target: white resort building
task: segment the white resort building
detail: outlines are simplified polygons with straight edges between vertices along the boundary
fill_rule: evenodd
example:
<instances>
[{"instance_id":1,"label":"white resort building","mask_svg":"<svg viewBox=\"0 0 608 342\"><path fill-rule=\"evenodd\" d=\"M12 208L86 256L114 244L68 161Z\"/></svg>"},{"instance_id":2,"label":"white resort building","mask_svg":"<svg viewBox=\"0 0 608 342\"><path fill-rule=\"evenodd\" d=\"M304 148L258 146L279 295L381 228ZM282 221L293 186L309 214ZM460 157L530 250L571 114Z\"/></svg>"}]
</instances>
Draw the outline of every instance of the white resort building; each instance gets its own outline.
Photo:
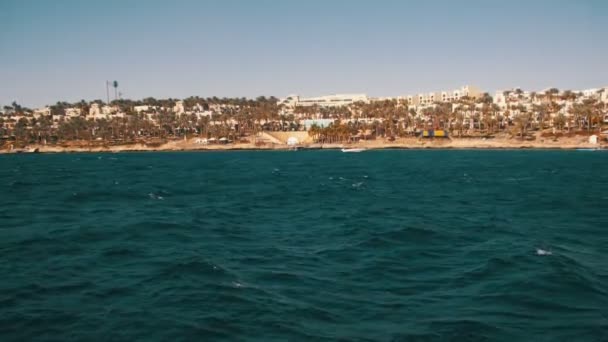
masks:
<instances>
[{"instance_id":1,"label":"white resort building","mask_svg":"<svg viewBox=\"0 0 608 342\"><path fill-rule=\"evenodd\" d=\"M356 102L360 102L369 103L370 99L366 94L337 94L333 95L308 98L302 98L297 95L290 95L284 99L279 100L279 104L289 108L294 108L297 106L309 106L330 107L336 107L349 105Z\"/></svg>"},{"instance_id":2,"label":"white resort building","mask_svg":"<svg viewBox=\"0 0 608 342\"><path fill-rule=\"evenodd\" d=\"M460 98L467 97L474 99L479 98L482 94L481 90L476 87L467 85L455 90L425 93L394 98L371 98L364 94L339 94L307 98L302 98L297 95L290 95L283 99L279 100L278 104L283 106L288 109L292 109L298 106L340 107L349 105L358 102L369 103L372 101L378 101L390 99L407 100L409 105L418 106L430 105L436 102L450 102L459 100Z\"/></svg>"},{"instance_id":3,"label":"white resort building","mask_svg":"<svg viewBox=\"0 0 608 342\"><path fill-rule=\"evenodd\" d=\"M81 115L81 109L77 107L73 107L69 108L65 108L65 116L68 117L77 117Z\"/></svg>"},{"instance_id":4,"label":"white resort building","mask_svg":"<svg viewBox=\"0 0 608 342\"><path fill-rule=\"evenodd\" d=\"M173 112L179 115L184 114L185 112L184 102L180 100L181 101L176 101L175 105L173 108Z\"/></svg>"},{"instance_id":5,"label":"white resort building","mask_svg":"<svg viewBox=\"0 0 608 342\"><path fill-rule=\"evenodd\" d=\"M416 106L423 105L428 105L432 104L436 102L449 102L456 101L464 97L468 97L473 99L478 98L482 95L482 91L478 88L473 86L466 85L458 89L449 91L443 91L426 93L422 93L415 95L407 95L408 104Z\"/></svg>"},{"instance_id":6,"label":"white resort building","mask_svg":"<svg viewBox=\"0 0 608 342\"><path fill-rule=\"evenodd\" d=\"M39 118L42 116L50 116L51 114L51 110L49 106L47 106L45 107L39 108L34 110L33 115L34 118Z\"/></svg>"},{"instance_id":7,"label":"white resort building","mask_svg":"<svg viewBox=\"0 0 608 342\"><path fill-rule=\"evenodd\" d=\"M107 119L109 115L118 113L119 109L118 107L114 106L109 106L107 105L101 106L97 103L92 103L89 109L89 114L85 117L88 119L95 119L93 120L102 119Z\"/></svg>"}]
</instances>

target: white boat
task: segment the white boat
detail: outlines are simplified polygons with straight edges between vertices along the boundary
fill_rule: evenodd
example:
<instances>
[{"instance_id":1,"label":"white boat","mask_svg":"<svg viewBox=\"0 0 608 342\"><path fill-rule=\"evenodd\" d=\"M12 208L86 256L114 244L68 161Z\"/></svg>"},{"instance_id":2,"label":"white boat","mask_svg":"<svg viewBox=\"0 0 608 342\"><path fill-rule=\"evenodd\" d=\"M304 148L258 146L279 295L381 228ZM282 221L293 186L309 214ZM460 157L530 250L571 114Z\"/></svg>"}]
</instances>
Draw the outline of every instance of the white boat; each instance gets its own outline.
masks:
<instances>
[{"instance_id":1,"label":"white boat","mask_svg":"<svg viewBox=\"0 0 608 342\"><path fill-rule=\"evenodd\" d=\"M22 149L13 149L9 150L12 151L14 153L39 153L39 148L24 148Z\"/></svg>"},{"instance_id":2,"label":"white boat","mask_svg":"<svg viewBox=\"0 0 608 342\"><path fill-rule=\"evenodd\" d=\"M347 153L353 153L365 151L365 149L363 148L342 148L341 151Z\"/></svg>"}]
</instances>

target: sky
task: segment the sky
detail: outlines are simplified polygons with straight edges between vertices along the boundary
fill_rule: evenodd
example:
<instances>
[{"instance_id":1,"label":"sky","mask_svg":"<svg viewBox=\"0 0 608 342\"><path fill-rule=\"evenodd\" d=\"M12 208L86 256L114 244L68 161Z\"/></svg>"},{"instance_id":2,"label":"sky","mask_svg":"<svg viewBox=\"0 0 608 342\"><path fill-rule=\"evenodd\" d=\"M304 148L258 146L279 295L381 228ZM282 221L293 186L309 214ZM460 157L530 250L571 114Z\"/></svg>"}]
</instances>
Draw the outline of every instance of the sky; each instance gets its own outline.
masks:
<instances>
[{"instance_id":1,"label":"sky","mask_svg":"<svg viewBox=\"0 0 608 342\"><path fill-rule=\"evenodd\" d=\"M117 80L124 98L139 99L150 96L161 98L182 98L190 96L246 97L299 95L312 96L340 93L365 93L371 96L396 96L453 89L469 84L488 92L516 87L533 90L555 87L562 89L581 89L608 86L608 0L494 0L375 1L339 0L144 0L0 0L0 106L16 101L26 107L37 107L61 101L106 99L105 80Z\"/></svg>"}]
</instances>

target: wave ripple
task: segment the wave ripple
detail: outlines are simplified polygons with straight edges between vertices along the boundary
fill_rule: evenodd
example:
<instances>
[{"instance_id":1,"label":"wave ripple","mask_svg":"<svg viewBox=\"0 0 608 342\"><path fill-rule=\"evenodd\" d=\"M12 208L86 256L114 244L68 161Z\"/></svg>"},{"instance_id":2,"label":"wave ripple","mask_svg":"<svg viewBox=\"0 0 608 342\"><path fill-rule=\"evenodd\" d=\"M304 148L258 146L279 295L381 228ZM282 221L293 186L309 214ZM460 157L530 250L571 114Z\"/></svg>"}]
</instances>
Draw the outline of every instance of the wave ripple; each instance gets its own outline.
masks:
<instances>
[{"instance_id":1,"label":"wave ripple","mask_svg":"<svg viewBox=\"0 0 608 342\"><path fill-rule=\"evenodd\" d=\"M352 157L335 151L294 152L165 153L38 155L0 155L0 275L0 337L1 341L48 340L260 340L469 341L608 341L608 230L608 210L601 209L608 192L608 166L603 155L556 151L372 151Z\"/></svg>"}]
</instances>

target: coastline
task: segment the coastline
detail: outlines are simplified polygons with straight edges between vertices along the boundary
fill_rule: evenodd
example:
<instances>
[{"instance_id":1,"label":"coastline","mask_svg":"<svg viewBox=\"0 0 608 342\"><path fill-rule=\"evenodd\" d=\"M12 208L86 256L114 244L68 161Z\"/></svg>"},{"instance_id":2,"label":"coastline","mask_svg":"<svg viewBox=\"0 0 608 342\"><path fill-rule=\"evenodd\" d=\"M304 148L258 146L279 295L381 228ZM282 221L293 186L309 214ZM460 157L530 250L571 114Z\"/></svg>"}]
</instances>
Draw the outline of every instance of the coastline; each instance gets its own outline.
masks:
<instances>
[{"instance_id":1,"label":"coastline","mask_svg":"<svg viewBox=\"0 0 608 342\"><path fill-rule=\"evenodd\" d=\"M397 149L410 149L414 150L431 149L447 150L452 149L508 150L521 149L556 150L595 149L602 146L598 144L592 144L578 136L578 140L571 138L559 140L524 141L517 139L506 139L456 138L441 140L425 140L417 138L402 138L394 141L372 140L349 143L345 144L341 143L306 143L296 146L302 150L325 149L360 148L368 150ZM242 150L255 151L286 151L293 150L292 146L277 143L260 146L250 143L239 143L204 145L196 144L194 138L186 141L170 141L160 145L148 145L141 143L106 146L86 146L86 143L67 145L50 145L32 144L19 149L9 150L5 148L0 150L0 154L37 153L103 153L181 151L238 151Z\"/></svg>"}]
</instances>

